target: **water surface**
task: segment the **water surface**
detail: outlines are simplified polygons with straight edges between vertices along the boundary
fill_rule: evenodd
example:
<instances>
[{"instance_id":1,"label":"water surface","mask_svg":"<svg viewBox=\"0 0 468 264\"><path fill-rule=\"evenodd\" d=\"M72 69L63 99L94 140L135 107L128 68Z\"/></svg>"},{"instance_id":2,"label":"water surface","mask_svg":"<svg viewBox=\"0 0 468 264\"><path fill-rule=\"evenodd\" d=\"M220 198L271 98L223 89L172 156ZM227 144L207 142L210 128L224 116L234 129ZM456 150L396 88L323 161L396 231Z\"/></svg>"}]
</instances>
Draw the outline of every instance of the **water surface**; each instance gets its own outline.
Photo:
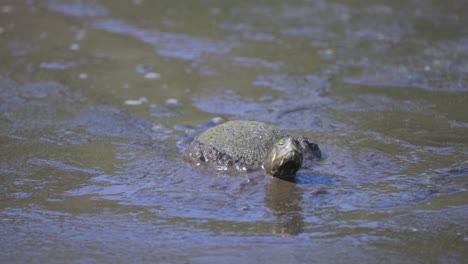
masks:
<instances>
[{"instance_id":1,"label":"water surface","mask_svg":"<svg viewBox=\"0 0 468 264\"><path fill-rule=\"evenodd\" d=\"M460 263L468 257L468 40L468 6L462 1L306 1L124 1L88 0L12 1L0 0L0 7L0 189L0 262L5 263L263 263L347 263L352 262L375 263ZM249 119L270 122L294 135L305 135L320 145L325 158L319 162L307 162L298 174L296 183L274 179L260 171L237 175L194 168L182 161L181 155L193 134L209 126L213 120Z\"/></svg>"}]
</instances>

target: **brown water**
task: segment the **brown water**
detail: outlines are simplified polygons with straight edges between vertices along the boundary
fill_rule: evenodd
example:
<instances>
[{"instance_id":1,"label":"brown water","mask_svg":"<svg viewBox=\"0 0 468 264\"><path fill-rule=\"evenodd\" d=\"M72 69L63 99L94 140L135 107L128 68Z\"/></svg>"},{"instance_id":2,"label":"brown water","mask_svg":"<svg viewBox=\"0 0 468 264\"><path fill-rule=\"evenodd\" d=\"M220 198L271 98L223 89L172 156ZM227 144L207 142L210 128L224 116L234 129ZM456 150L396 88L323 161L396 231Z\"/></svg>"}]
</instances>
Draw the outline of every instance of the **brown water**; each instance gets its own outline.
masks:
<instances>
[{"instance_id":1,"label":"brown water","mask_svg":"<svg viewBox=\"0 0 468 264\"><path fill-rule=\"evenodd\" d=\"M468 256L468 12L466 1L419 0L415 1L213 1L85 0L13 1L0 0L0 244L0 263L312 263L462 263ZM274 179L259 172L242 175L231 175L194 169L180 159L190 131L216 117L226 120L251 119L269 122L295 135L305 135L321 146L325 159L316 164L306 163L294 183Z\"/></svg>"}]
</instances>

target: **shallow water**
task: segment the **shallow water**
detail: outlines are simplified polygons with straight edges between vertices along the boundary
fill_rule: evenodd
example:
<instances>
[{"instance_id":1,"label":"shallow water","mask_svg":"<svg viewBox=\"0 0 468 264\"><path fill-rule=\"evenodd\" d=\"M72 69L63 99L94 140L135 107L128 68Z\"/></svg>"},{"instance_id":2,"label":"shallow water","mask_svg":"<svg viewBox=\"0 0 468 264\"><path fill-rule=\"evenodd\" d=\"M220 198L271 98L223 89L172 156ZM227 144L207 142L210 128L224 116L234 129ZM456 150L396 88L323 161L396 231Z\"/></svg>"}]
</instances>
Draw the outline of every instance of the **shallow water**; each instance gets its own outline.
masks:
<instances>
[{"instance_id":1,"label":"shallow water","mask_svg":"<svg viewBox=\"0 0 468 264\"><path fill-rule=\"evenodd\" d=\"M64 1L0 1L0 138L1 146L0 175L0 262L5 263L232 263L341 262L460 263L468 257L468 63L468 6L462 1L306 1L141 1L72 0ZM182 161L181 155L191 135L209 126L210 120L218 117L225 120L250 119L270 122L294 135L305 135L321 146L325 158L317 163L307 162L293 183L272 178L259 171L237 175L194 168Z\"/></svg>"}]
</instances>

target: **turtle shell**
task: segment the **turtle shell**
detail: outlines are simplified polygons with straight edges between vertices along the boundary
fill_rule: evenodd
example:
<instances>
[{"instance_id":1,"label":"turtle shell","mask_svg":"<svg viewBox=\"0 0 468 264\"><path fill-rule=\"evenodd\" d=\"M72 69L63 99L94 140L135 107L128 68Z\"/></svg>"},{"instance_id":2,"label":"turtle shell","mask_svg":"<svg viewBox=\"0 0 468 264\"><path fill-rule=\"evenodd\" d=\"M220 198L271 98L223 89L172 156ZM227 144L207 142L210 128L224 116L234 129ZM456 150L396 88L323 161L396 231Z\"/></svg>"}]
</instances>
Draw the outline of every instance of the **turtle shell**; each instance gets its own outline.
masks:
<instances>
[{"instance_id":1,"label":"turtle shell","mask_svg":"<svg viewBox=\"0 0 468 264\"><path fill-rule=\"evenodd\" d=\"M238 164L252 167L262 165L267 155L267 153L274 143L283 137L287 136L287 134L266 123L255 121L229 121L220 125L211 128L205 131L195 138L185 152L186 159L191 162L214 162L227 165Z\"/></svg>"}]
</instances>

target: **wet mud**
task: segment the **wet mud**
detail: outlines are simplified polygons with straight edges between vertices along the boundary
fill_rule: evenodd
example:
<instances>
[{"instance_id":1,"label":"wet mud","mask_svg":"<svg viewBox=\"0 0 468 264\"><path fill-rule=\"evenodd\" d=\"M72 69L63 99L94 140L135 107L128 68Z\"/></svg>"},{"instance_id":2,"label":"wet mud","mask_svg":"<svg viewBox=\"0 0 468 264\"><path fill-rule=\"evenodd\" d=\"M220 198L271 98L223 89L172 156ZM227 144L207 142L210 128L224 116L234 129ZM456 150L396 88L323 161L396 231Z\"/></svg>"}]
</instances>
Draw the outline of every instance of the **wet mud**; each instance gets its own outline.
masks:
<instances>
[{"instance_id":1,"label":"wet mud","mask_svg":"<svg viewBox=\"0 0 468 264\"><path fill-rule=\"evenodd\" d=\"M467 257L468 233L468 72L467 5L459 1L357 1L200 1L183 3L175 1L59 1L0 1L0 178L0 263L129 263L256 263L321 262L460 263ZM260 170L238 173L194 166L183 161L182 152L198 133L220 122L240 119L269 122L295 136L304 135L320 145L323 160L305 161L294 182L275 179Z\"/></svg>"}]
</instances>

